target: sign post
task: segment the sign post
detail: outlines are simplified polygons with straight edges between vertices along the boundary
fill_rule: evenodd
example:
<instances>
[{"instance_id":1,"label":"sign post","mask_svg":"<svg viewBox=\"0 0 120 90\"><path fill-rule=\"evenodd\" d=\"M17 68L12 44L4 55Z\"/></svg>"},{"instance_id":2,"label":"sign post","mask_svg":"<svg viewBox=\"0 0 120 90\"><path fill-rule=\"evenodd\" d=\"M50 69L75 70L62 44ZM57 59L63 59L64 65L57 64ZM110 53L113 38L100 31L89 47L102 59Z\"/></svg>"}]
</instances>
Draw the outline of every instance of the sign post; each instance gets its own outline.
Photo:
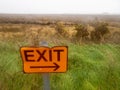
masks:
<instances>
[{"instance_id":1,"label":"sign post","mask_svg":"<svg viewBox=\"0 0 120 90\"><path fill-rule=\"evenodd\" d=\"M43 84L44 90L50 90L50 80L49 73L44 73L42 74L43 80ZM46 42L40 42L39 45L42 46L48 46L48 43Z\"/></svg>"},{"instance_id":2,"label":"sign post","mask_svg":"<svg viewBox=\"0 0 120 90\"><path fill-rule=\"evenodd\" d=\"M49 73L43 73L42 78L43 76L43 84L44 90L50 90L50 80Z\"/></svg>"},{"instance_id":3,"label":"sign post","mask_svg":"<svg viewBox=\"0 0 120 90\"><path fill-rule=\"evenodd\" d=\"M22 47L20 50L23 62L23 69L25 73L42 73L43 76L44 90L50 90L50 86L49 73L56 72L66 72L67 70L67 66L68 54L68 50L67 46L55 46L51 48L49 48L47 42L42 42L38 45L41 47Z\"/></svg>"}]
</instances>

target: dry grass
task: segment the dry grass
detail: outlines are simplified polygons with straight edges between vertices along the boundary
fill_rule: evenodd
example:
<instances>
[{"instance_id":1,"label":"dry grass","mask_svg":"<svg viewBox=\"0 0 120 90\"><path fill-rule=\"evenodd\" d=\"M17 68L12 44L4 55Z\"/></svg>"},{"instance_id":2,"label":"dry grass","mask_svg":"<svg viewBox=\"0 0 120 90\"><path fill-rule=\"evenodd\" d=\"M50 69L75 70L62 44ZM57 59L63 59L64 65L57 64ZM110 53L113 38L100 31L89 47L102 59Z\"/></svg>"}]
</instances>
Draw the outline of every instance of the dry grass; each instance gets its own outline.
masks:
<instances>
[{"instance_id":1,"label":"dry grass","mask_svg":"<svg viewBox=\"0 0 120 90\"><path fill-rule=\"evenodd\" d=\"M42 40L45 40L49 42L63 43L62 42L62 40L67 40L67 42L74 42L75 40L75 36L77 32L75 29L75 25L71 24L67 25L66 24L65 22L60 22L60 24L62 23L64 31L63 35L60 35L56 30L56 24L52 25L47 25L31 24L7 24L3 23L5 24L0 24L0 40L5 40L9 38L10 39L18 38L22 40L21 41L29 43L29 45L34 45L33 41L38 42ZM109 25L108 27L110 32L109 34L105 35L105 43L115 43L119 44L120 42L120 33L119 35L120 31L120 28L118 27L114 27ZM95 42L91 39L91 32L95 31L94 27L89 24L86 24L86 27L89 34L86 38L82 40L82 43L86 43L93 42L91 43ZM35 41L36 40L38 41Z\"/></svg>"}]
</instances>

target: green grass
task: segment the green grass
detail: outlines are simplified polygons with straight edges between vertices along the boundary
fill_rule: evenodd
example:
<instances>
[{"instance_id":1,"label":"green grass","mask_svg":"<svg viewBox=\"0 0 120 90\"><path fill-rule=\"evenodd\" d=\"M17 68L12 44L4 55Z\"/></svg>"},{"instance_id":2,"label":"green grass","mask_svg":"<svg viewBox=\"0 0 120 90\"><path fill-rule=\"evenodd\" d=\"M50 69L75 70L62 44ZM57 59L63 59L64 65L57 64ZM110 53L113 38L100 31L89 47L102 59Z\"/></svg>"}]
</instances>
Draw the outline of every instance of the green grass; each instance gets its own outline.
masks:
<instances>
[{"instance_id":1,"label":"green grass","mask_svg":"<svg viewBox=\"0 0 120 90\"><path fill-rule=\"evenodd\" d=\"M65 73L52 73L50 74L50 78L51 90L120 90L120 46L118 45L105 44L103 45L83 45L81 46L73 44L70 44L69 47L69 54L68 67L68 71ZM43 90L42 75L40 74L24 74L22 71L22 61L20 56L19 47L14 43L7 41L9 42L0 42L0 90Z\"/></svg>"}]
</instances>

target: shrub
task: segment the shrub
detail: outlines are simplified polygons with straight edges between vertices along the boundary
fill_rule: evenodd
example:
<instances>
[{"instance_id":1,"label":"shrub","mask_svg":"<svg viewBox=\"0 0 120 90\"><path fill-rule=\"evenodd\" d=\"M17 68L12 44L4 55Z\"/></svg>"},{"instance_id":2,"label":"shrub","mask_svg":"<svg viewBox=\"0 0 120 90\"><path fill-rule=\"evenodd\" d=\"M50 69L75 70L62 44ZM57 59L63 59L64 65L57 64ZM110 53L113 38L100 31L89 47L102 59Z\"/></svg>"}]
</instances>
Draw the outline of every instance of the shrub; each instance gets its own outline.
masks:
<instances>
[{"instance_id":1,"label":"shrub","mask_svg":"<svg viewBox=\"0 0 120 90\"><path fill-rule=\"evenodd\" d=\"M95 27L95 31L92 31L91 34L91 39L94 41L104 42L104 37L108 32L109 34L109 30L107 26L108 26L108 24L103 22L100 23L99 21L98 23L96 23L94 27Z\"/></svg>"},{"instance_id":2,"label":"shrub","mask_svg":"<svg viewBox=\"0 0 120 90\"><path fill-rule=\"evenodd\" d=\"M58 22L57 21L56 26L55 28L57 32L60 36L67 37L68 35L67 31L65 29L64 22Z\"/></svg>"},{"instance_id":3,"label":"shrub","mask_svg":"<svg viewBox=\"0 0 120 90\"><path fill-rule=\"evenodd\" d=\"M85 26L81 24L77 24L75 27L75 29L77 32L75 36L77 41L81 43L83 38L84 38L89 35L89 34L86 27Z\"/></svg>"}]
</instances>

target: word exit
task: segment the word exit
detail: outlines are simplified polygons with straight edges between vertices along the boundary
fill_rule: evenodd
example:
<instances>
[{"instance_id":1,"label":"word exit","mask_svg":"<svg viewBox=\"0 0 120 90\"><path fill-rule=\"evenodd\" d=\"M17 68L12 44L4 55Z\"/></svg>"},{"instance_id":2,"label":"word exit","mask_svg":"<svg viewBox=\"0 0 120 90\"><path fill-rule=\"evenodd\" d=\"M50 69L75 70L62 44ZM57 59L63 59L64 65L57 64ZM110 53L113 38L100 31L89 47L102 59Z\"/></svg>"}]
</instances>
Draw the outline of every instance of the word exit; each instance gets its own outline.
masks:
<instances>
[{"instance_id":1,"label":"word exit","mask_svg":"<svg viewBox=\"0 0 120 90\"><path fill-rule=\"evenodd\" d=\"M67 46L57 46L52 48L46 47L22 47L20 50L23 62L23 64L24 72L27 73L43 72L66 72L67 68L68 51L68 50Z\"/></svg>"}]
</instances>

